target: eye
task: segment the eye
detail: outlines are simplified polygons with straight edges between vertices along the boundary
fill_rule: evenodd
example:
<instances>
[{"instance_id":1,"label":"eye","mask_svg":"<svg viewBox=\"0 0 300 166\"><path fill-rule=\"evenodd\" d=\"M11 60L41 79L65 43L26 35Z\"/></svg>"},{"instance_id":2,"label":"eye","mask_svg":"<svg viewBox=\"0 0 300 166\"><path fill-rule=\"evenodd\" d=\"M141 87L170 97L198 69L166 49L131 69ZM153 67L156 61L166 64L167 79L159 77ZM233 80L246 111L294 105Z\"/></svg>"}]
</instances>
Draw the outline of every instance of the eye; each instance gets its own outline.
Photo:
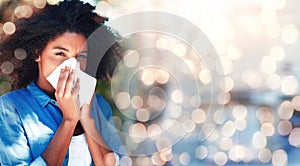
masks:
<instances>
[{"instance_id":1,"label":"eye","mask_svg":"<svg viewBox=\"0 0 300 166\"><path fill-rule=\"evenodd\" d=\"M60 56L64 56L66 55L62 52L57 52L59 53L55 53L55 55Z\"/></svg>"},{"instance_id":2,"label":"eye","mask_svg":"<svg viewBox=\"0 0 300 166\"><path fill-rule=\"evenodd\" d=\"M86 59L86 55L79 55L75 58L80 59Z\"/></svg>"}]
</instances>

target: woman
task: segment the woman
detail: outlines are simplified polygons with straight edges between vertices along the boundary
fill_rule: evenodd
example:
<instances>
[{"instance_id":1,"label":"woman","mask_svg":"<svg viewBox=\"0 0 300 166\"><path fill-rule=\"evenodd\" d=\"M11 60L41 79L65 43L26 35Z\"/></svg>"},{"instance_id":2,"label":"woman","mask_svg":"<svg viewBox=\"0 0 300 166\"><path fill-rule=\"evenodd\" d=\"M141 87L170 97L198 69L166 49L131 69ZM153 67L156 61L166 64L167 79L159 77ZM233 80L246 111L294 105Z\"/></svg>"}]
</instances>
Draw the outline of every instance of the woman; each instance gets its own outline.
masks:
<instances>
[{"instance_id":1,"label":"woman","mask_svg":"<svg viewBox=\"0 0 300 166\"><path fill-rule=\"evenodd\" d=\"M120 148L121 144L120 140L114 136L114 144L108 143L112 136L108 130L104 127L105 124L114 125L111 119L112 115L111 108L104 98L99 95L95 95L91 103L80 108L78 102L78 95L80 80L74 80L74 72L68 66L61 70L56 90L46 79L54 69L67 59L71 58L75 58L81 63L81 70L85 71L87 55L87 47L85 43L87 39L98 27L102 26L106 19L93 13L94 7L76 0L70 1L67 0L56 5L47 5L31 17L26 19L20 19L15 22L17 31L12 35L3 37L0 46L0 64L10 60L15 60L16 53L21 51L25 52L26 58L22 61L22 65L14 70L9 77L14 89L19 89L1 96L0 101L0 165L102 165L116 165L115 154L104 145L106 145L113 150ZM105 77L108 73L103 69L101 77ZM112 53L115 45L107 52ZM74 81L76 82L75 88L72 87ZM93 120L92 115L98 116ZM108 29L107 32L114 36ZM108 57L111 55L105 55L106 59ZM101 126L96 124L101 122ZM95 130L100 130L100 132L95 132ZM85 132L88 130L92 132Z\"/></svg>"}]
</instances>

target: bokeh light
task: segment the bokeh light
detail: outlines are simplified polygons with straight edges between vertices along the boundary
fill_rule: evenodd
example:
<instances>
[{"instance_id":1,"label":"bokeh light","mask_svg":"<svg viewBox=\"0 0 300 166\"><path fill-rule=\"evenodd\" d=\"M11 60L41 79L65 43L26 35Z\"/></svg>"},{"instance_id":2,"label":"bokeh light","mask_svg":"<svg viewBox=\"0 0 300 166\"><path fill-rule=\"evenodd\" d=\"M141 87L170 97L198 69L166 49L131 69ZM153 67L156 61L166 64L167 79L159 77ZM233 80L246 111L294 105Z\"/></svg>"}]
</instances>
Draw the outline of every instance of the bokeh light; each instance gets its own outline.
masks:
<instances>
[{"instance_id":1,"label":"bokeh light","mask_svg":"<svg viewBox=\"0 0 300 166\"><path fill-rule=\"evenodd\" d=\"M250 88L257 89L261 87L262 83L262 77L260 73L257 73L251 70L247 70L242 73L242 81L247 84Z\"/></svg>"},{"instance_id":2,"label":"bokeh light","mask_svg":"<svg viewBox=\"0 0 300 166\"><path fill-rule=\"evenodd\" d=\"M287 44L291 44L297 42L299 37L299 32L297 26L293 24L288 24L283 27L281 35L282 41L286 43Z\"/></svg>"},{"instance_id":3,"label":"bokeh light","mask_svg":"<svg viewBox=\"0 0 300 166\"><path fill-rule=\"evenodd\" d=\"M98 15L103 16L104 16L104 17L109 15L112 9L111 3L110 5L108 2L104 1L99 1L96 6L96 9L95 10Z\"/></svg>"},{"instance_id":4,"label":"bokeh light","mask_svg":"<svg viewBox=\"0 0 300 166\"><path fill-rule=\"evenodd\" d=\"M128 93L126 92L121 92L117 94L116 93L115 100L116 106L120 109L125 109L129 107L130 105L130 97Z\"/></svg>"},{"instance_id":5,"label":"bokeh light","mask_svg":"<svg viewBox=\"0 0 300 166\"><path fill-rule=\"evenodd\" d=\"M220 148L223 150L230 150L232 148L233 144L233 139L232 141L231 137L224 137L220 142Z\"/></svg>"},{"instance_id":6,"label":"bokeh light","mask_svg":"<svg viewBox=\"0 0 300 166\"><path fill-rule=\"evenodd\" d=\"M122 156L121 160L120 158L120 163L122 163L122 165L132 165L132 159L128 156Z\"/></svg>"},{"instance_id":7,"label":"bokeh light","mask_svg":"<svg viewBox=\"0 0 300 166\"><path fill-rule=\"evenodd\" d=\"M291 102L292 102L292 104L293 108L297 111L300 111L300 96L294 96Z\"/></svg>"},{"instance_id":8,"label":"bokeh light","mask_svg":"<svg viewBox=\"0 0 300 166\"><path fill-rule=\"evenodd\" d=\"M15 24L12 22L6 22L5 24L4 22L2 29L3 27L3 32L9 35L13 34L16 30Z\"/></svg>"},{"instance_id":9,"label":"bokeh light","mask_svg":"<svg viewBox=\"0 0 300 166\"><path fill-rule=\"evenodd\" d=\"M234 117L237 118L245 118L247 115L247 108L243 105L238 105L234 106L234 107L232 111Z\"/></svg>"},{"instance_id":10,"label":"bokeh light","mask_svg":"<svg viewBox=\"0 0 300 166\"><path fill-rule=\"evenodd\" d=\"M150 114L147 109L138 109L136 112L136 119L142 122L147 122L150 118Z\"/></svg>"},{"instance_id":11,"label":"bokeh light","mask_svg":"<svg viewBox=\"0 0 300 166\"><path fill-rule=\"evenodd\" d=\"M229 137L233 136L234 132L235 134L236 127L234 122L232 121L228 121L223 125L222 130L222 134L225 136Z\"/></svg>"},{"instance_id":12,"label":"bokeh light","mask_svg":"<svg viewBox=\"0 0 300 166\"><path fill-rule=\"evenodd\" d=\"M8 82L1 82L0 85L0 95L2 95L12 90L12 87L10 83Z\"/></svg>"},{"instance_id":13,"label":"bokeh light","mask_svg":"<svg viewBox=\"0 0 300 166\"><path fill-rule=\"evenodd\" d=\"M300 139L299 141L300 133L300 128L294 128L291 132L289 136L289 143L293 146L299 147L300 145Z\"/></svg>"},{"instance_id":14,"label":"bokeh light","mask_svg":"<svg viewBox=\"0 0 300 166\"><path fill-rule=\"evenodd\" d=\"M299 31L298 14L295 9L298 3L284 0L246 1L225 1L218 5L208 1L146 1L129 0L127 1L115 0L96 1L96 14L107 17L111 20L127 13L150 10L155 11L164 11L182 16L200 28L208 36L219 55L219 60L212 57L209 47L203 47L202 52L197 52L192 48L194 44L206 45L197 39L190 43L186 43L172 34L152 33L150 39L135 38L136 42L132 41L124 44L130 48L124 52L120 69L120 83L129 75L127 71L136 73L130 79L129 85L130 93L121 87L112 96L112 105L114 110L114 121L117 129L126 136L121 137L129 153L143 149L154 149L153 153L134 156L121 156L120 161L121 165L243 165L292 165L300 162L291 155L293 151L299 150L300 144L299 115L300 105L298 52L299 38ZM12 74L21 66L23 61L31 55L22 48L16 48L10 58L4 60L0 65L0 94L4 94L12 90L12 82L16 79ZM21 0L11 11L14 18L29 18L35 10L44 8L46 3L57 4L60 0ZM172 52L173 58L164 58L164 54L157 56L143 55L139 50L144 41L147 47L156 47L158 50ZM0 25L0 35L9 35L16 33L16 26L11 19L2 19ZM186 78L197 82L197 88L190 91L184 88L190 86ZM148 21L129 26L142 27ZM180 24L173 29L185 31ZM194 36L193 31L186 35ZM158 20L150 20L151 24ZM174 141L174 137L181 139ZM182 63L177 63L176 58ZM111 98L108 94L107 100Z\"/></svg>"},{"instance_id":15,"label":"bokeh light","mask_svg":"<svg viewBox=\"0 0 300 166\"><path fill-rule=\"evenodd\" d=\"M30 16L34 13L33 12L32 8L26 5L21 5L23 6L19 6L15 8L14 13L17 18L27 18L32 17Z\"/></svg>"},{"instance_id":16,"label":"bokeh light","mask_svg":"<svg viewBox=\"0 0 300 166\"><path fill-rule=\"evenodd\" d=\"M47 0L47 4L48 3L52 5L58 4L60 1L61 0Z\"/></svg>"},{"instance_id":17,"label":"bokeh light","mask_svg":"<svg viewBox=\"0 0 300 166\"><path fill-rule=\"evenodd\" d=\"M281 88L282 92L286 95L294 95L298 90L299 84L297 78L294 76L286 76L282 78Z\"/></svg>"},{"instance_id":18,"label":"bokeh light","mask_svg":"<svg viewBox=\"0 0 300 166\"><path fill-rule=\"evenodd\" d=\"M155 78L156 82L161 83L159 84L164 84L168 82L169 80L170 74L166 71L161 69L157 69L155 73Z\"/></svg>"},{"instance_id":19,"label":"bokeh light","mask_svg":"<svg viewBox=\"0 0 300 166\"><path fill-rule=\"evenodd\" d=\"M223 152L217 152L214 157L214 160L215 164L220 165L225 165L226 164L228 159L227 155Z\"/></svg>"},{"instance_id":20,"label":"bokeh light","mask_svg":"<svg viewBox=\"0 0 300 166\"><path fill-rule=\"evenodd\" d=\"M162 160L159 153L155 153L153 154L151 159L153 164L156 165L164 165L165 163L166 162Z\"/></svg>"},{"instance_id":21,"label":"bokeh light","mask_svg":"<svg viewBox=\"0 0 300 166\"><path fill-rule=\"evenodd\" d=\"M184 152L180 154L179 159L180 163L183 165L189 165L189 164L191 161L191 157L189 153Z\"/></svg>"},{"instance_id":22,"label":"bokeh light","mask_svg":"<svg viewBox=\"0 0 300 166\"><path fill-rule=\"evenodd\" d=\"M281 119L283 119L287 120L291 118L293 114L294 110L291 102L289 101L286 101L282 102L278 110L278 114Z\"/></svg>"},{"instance_id":23,"label":"bokeh light","mask_svg":"<svg viewBox=\"0 0 300 166\"><path fill-rule=\"evenodd\" d=\"M232 78L230 77L225 77L223 81L222 79L220 82L220 88L226 92L227 92L231 91L234 87L234 82Z\"/></svg>"},{"instance_id":24,"label":"bokeh light","mask_svg":"<svg viewBox=\"0 0 300 166\"><path fill-rule=\"evenodd\" d=\"M153 124L149 126L147 130L148 137L149 137L155 140L156 139L159 137L162 132L162 130L160 126L156 124Z\"/></svg>"},{"instance_id":25,"label":"bokeh light","mask_svg":"<svg viewBox=\"0 0 300 166\"><path fill-rule=\"evenodd\" d=\"M168 40L162 37L163 38L159 38L156 42L156 47L163 49L167 49L168 47Z\"/></svg>"},{"instance_id":26,"label":"bokeh light","mask_svg":"<svg viewBox=\"0 0 300 166\"><path fill-rule=\"evenodd\" d=\"M281 77L279 75L275 74L272 74L268 76L267 81L267 85L270 89L275 90L273 89L278 89L281 85Z\"/></svg>"},{"instance_id":27,"label":"bokeh light","mask_svg":"<svg viewBox=\"0 0 300 166\"><path fill-rule=\"evenodd\" d=\"M266 122L267 123L263 123L261 127L262 134L263 133L265 134L263 135L270 136L274 135L275 130L273 124Z\"/></svg>"},{"instance_id":28,"label":"bokeh light","mask_svg":"<svg viewBox=\"0 0 300 166\"><path fill-rule=\"evenodd\" d=\"M19 60L24 60L27 56L27 54L25 50L21 48L17 48L19 49L15 49L14 54L15 58Z\"/></svg>"},{"instance_id":29,"label":"bokeh light","mask_svg":"<svg viewBox=\"0 0 300 166\"><path fill-rule=\"evenodd\" d=\"M0 67L2 73L7 74L7 75L12 73L14 70L14 65L9 61L5 61L7 62L3 62Z\"/></svg>"},{"instance_id":30,"label":"bokeh light","mask_svg":"<svg viewBox=\"0 0 300 166\"><path fill-rule=\"evenodd\" d=\"M247 121L245 119L239 118L235 120L236 129L240 131L242 131L246 129L247 125Z\"/></svg>"},{"instance_id":31,"label":"bokeh light","mask_svg":"<svg viewBox=\"0 0 300 166\"><path fill-rule=\"evenodd\" d=\"M194 122L199 124L205 122L206 118L206 114L205 114L204 110L200 109L195 109L192 113L192 118Z\"/></svg>"},{"instance_id":32,"label":"bokeh light","mask_svg":"<svg viewBox=\"0 0 300 166\"><path fill-rule=\"evenodd\" d=\"M272 153L269 149L263 148L261 150L260 148L258 155L258 159L263 163L267 163L271 160L272 156Z\"/></svg>"},{"instance_id":33,"label":"bokeh light","mask_svg":"<svg viewBox=\"0 0 300 166\"><path fill-rule=\"evenodd\" d=\"M280 121L278 124L278 129L277 129L279 134L285 136L289 134L291 132L292 128L293 127L291 122L286 120L282 120L284 121Z\"/></svg>"},{"instance_id":34,"label":"bokeh light","mask_svg":"<svg viewBox=\"0 0 300 166\"><path fill-rule=\"evenodd\" d=\"M182 44L176 44L173 48L172 50L175 54L176 55L180 57L183 57L186 53L186 47Z\"/></svg>"},{"instance_id":35,"label":"bokeh light","mask_svg":"<svg viewBox=\"0 0 300 166\"><path fill-rule=\"evenodd\" d=\"M272 155L272 164L275 166L279 166L288 164L287 163L287 155L285 151L281 149L274 151Z\"/></svg>"},{"instance_id":36,"label":"bokeh light","mask_svg":"<svg viewBox=\"0 0 300 166\"><path fill-rule=\"evenodd\" d=\"M253 136L252 143L253 146L258 149L264 148L267 144L267 140L266 135L262 132L255 132Z\"/></svg>"},{"instance_id":37,"label":"bokeh light","mask_svg":"<svg viewBox=\"0 0 300 166\"><path fill-rule=\"evenodd\" d=\"M131 100L131 105L134 109L138 109L142 107L144 103L143 104L143 100L142 97L138 96L133 96Z\"/></svg>"},{"instance_id":38,"label":"bokeh light","mask_svg":"<svg viewBox=\"0 0 300 166\"><path fill-rule=\"evenodd\" d=\"M202 82L204 84L209 84L210 83L212 78L211 77L209 70L204 69L200 71L199 74L199 78Z\"/></svg>"},{"instance_id":39,"label":"bokeh light","mask_svg":"<svg viewBox=\"0 0 300 166\"><path fill-rule=\"evenodd\" d=\"M177 103L181 103L183 99L182 96L183 98L182 93L180 90L176 90L174 91L173 92L171 97L173 102Z\"/></svg>"},{"instance_id":40,"label":"bokeh light","mask_svg":"<svg viewBox=\"0 0 300 166\"><path fill-rule=\"evenodd\" d=\"M37 8L41 9L45 7L46 6L46 2L48 1L45 0L34 0L33 3L34 1L34 6Z\"/></svg>"},{"instance_id":41,"label":"bokeh light","mask_svg":"<svg viewBox=\"0 0 300 166\"><path fill-rule=\"evenodd\" d=\"M145 126L143 125L145 124L139 123L135 123L137 124L133 124L129 129L129 133L131 137L131 138L135 143L139 143L143 141L147 138L147 131Z\"/></svg>"},{"instance_id":42,"label":"bokeh light","mask_svg":"<svg viewBox=\"0 0 300 166\"><path fill-rule=\"evenodd\" d=\"M129 50L124 53L125 54L123 58L124 65L129 68L132 68L137 66L139 61L139 53L137 51L131 50Z\"/></svg>"}]
</instances>

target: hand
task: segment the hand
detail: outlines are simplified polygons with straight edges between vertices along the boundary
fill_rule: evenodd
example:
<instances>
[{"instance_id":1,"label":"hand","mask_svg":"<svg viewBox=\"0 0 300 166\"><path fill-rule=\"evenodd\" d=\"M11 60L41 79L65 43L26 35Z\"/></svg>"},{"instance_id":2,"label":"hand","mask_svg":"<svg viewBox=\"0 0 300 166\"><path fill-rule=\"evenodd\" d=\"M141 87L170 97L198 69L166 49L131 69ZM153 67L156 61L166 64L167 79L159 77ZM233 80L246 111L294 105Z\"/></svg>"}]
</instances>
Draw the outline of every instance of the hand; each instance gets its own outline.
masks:
<instances>
[{"instance_id":1,"label":"hand","mask_svg":"<svg viewBox=\"0 0 300 166\"><path fill-rule=\"evenodd\" d=\"M80 116L79 99L79 79L76 80L76 83L74 88L72 88L74 79L74 72L70 70L69 66L64 69L62 69L59 78L56 91L55 92L56 102L57 100L58 105L62 112L63 116L63 120L79 121Z\"/></svg>"},{"instance_id":2,"label":"hand","mask_svg":"<svg viewBox=\"0 0 300 166\"><path fill-rule=\"evenodd\" d=\"M103 142L105 142L101 140L102 138L102 137L97 127L94 117L91 116L91 111L92 103L95 97L95 92L92 98L91 103L89 105L85 104L82 106L80 110L81 114L80 118L80 122L86 134L93 138L96 142ZM102 143L101 143L101 145L105 145ZM96 122L99 123L100 123L100 121Z\"/></svg>"},{"instance_id":3,"label":"hand","mask_svg":"<svg viewBox=\"0 0 300 166\"><path fill-rule=\"evenodd\" d=\"M80 109L80 120L82 123L86 121L93 120L93 119L90 114L91 106L92 108L92 103L94 99L95 95L95 94L94 92L92 99L91 98L91 102L88 106L88 104L84 104Z\"/></svg>"}]
</instances>

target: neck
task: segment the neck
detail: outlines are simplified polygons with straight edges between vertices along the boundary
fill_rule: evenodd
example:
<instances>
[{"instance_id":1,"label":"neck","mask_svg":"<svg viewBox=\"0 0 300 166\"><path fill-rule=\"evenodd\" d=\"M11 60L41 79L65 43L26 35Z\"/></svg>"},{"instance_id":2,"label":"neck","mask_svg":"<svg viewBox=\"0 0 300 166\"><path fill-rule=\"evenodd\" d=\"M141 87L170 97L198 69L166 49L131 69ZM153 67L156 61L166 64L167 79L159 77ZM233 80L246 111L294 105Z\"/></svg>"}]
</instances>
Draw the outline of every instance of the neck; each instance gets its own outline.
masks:
<instances>
[{"instance_id":1,"label":"neck","mask_svg":"<svg viewBox=\"0 0 300 166\"><path fill-rule=\"evenodd\" d=\"M54 96L55 90L52 86L47 80L43 80L39 78L38 79L36 82L37 86L49 96L50 98L55 99L55 94Z\"/></svg>"}]
</instances>

